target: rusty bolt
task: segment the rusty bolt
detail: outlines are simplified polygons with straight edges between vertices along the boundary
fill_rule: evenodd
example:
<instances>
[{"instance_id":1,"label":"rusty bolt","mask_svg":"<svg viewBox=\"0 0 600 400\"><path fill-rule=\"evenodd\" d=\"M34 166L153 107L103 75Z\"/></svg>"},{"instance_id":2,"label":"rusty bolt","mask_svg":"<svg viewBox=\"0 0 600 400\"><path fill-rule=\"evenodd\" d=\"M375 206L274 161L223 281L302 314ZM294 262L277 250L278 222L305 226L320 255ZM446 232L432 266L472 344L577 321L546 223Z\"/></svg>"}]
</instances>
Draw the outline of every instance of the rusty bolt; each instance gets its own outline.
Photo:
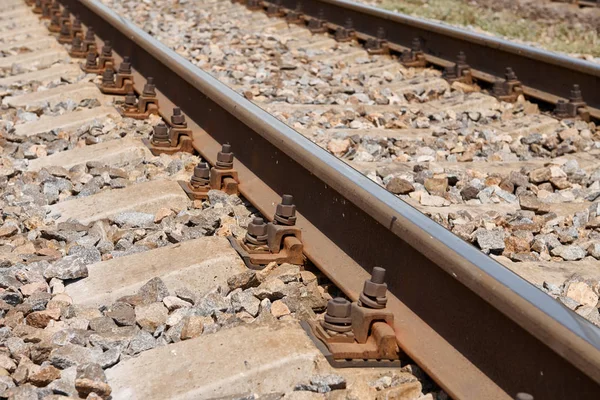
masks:
<instances>
[{"instance_id":1,"label":"rusty bolt","mask_svg":"<svg viewBox=\"0 0 600 400\"><path fill-rule=\"evenodd\" d=\"M274 223L291 226L295 225L296 219L296 206L294 205L293 196L285 194L282 197L282 201L276 207L276 211L274 217Z\"/></svg>"},{"instance_id":2,"label":"rusty bolt","mask_svg":"<svg viewBox=\"0 0 600 400\"><path fill-rule=\"evenodd\" d=\"M460 51L457 56L457 64L460 65L465 65L467 64L467 60L466 56L464 52Z\"/></svg>"},{"instance_id":3,"label":"rusty bolt","mask_svg":"<svg viewBox=\"0 0 600 400\"><path fill-rule=\"evenodd\" d=\"M75 28L80 29L81 27L81 22L79 18L79 16L76 16L74 21L73 24L73 28Z\"/></svg>"},{"instance_id":4,"label":"rusty bolt","mask_svg":"<svg viewBox=\"0 0 600 400\"><path fill-rule=\"evenodd\" d=\"M234 155L231 150L231 144L223 144L221 151L217 155L216 168L221 169L229 169L233 167L233 163Z\"/></svg>"},{"instance_id":5,"label":"rusty bolt","mask_svg":"<svg viewBox=\"0 0 600 400\"><path fill-rule=\"evenodd\" d=\"M576 103L583 102L583 98L582 93L578 84L574 84L570 92L570 96L569 98L570 102Z\"/></svg>"},{"instance_id":6,"label":"rusty bolt","mask_svg":"<svg viewBox=\"0 0 600 400\"><path fill-rule=\"evenodd\" d=\"M411 50L416 53L421 51L422 50L420 38L413 38L412 42L411 43Z\"/></svg>"},{"instance_id":7,"label":"rusty bolt","mask_svg":"<svg viewBox=\"0 0 600 400\"><path fill-rule=\"evenodd\" d=\"M210 169L207 163L201 162L194 168L193 174L190 180L190 184L195 187L205 186L209 185L210 173Z\"/></svg>"},{"instance_id":8,"label":"rusty bolt","mask_svg":"<svg viewBox=\"0 0 600 400\"><path fill-rule=\"evenodd\" d=\"M79 51L83 50L82 49L82 41L80 37L76 35L73 39L72 42L72 50Z\"/></svg>"},{"instance_id":9,"label":"rusty bolt","mask_svg":"<svg viewBox=\"0 0 600 400\"><path fill-rule=\"evenodd\" d=\"M125 105L129 107L133 107L136 106L137 100L135 94L131 91L127 93L127 94L124 101Z\"/></svg>"},{"instance_id":10,"label":"rusty bolt","mask_svg":"<svg viewBox=\"0 0 600 400\"><path fill-rule=\"evenodd\" d=\"M498 97L506 94L505 92L504 85L504 81L503 81L500 79L496 79L493 84L492 93L493 91L494 96Z\"/></svg>"},{"instance_id":11,"label":"rusty bolt","mask_svg":"<svg viewBox=\"0 0 600 400\"><path fill-rule=\"evenodd\" d=\"M95 41L95 35L92 27L88 27L88 30L86 31L85 40L86 41L92 42Z\"/></svg>"},{"instance_id":12,"label":"rusty bolt","mask_svg":"<svg viewBox=\"0 0 600 400\"><path fill-rule=\"evenodd\" d=\"M554 113L558 118L567 118L569 117L569 113L567 103L565 100L559 99L561 100L558 100L555 108Z\"/></svg>"},{"instance_id":13,"label":"rusty bolt","mask_svg":"<svg viewBox=\"0 0 600 400\"><path fill-rule=\"evenodd\" d=\"M104 45L102 49L102 56L107 57L111 57L112 55L112 47L109 40L108 42L108 40L104 42Z\"/></svg>"},{"instance_id":14,"label":"rusty bolt","mask_svg":"<svg viewBox=\"0 0 600 400\"><path fill-rule=\"evenodd\" d=\"M54 13L51 17L51 25L56 26L58 26L60 22L59 15L55 14Z\"/></svg>"},{"instance_id":15,"label":"rusty bolt","mask_svg":"<svg viewBox=\"0 0 600 400\"><path fill-rule=\"evenodd\" d=\"M160 123L154 126L153 129L153 133L152 140L153 142L157 142L164 143L169 142L169 134L168 127L162 122L160 122Z\"/></svg>"},{"instance_id":16,"label":"rusty bolt","mask_svg":"<svg viewBox=\"0 0 600 400\"><path fill-rule=\"evenodd\" d=\"M68 24L64 24L61 26L60 35L61 37L65 38L65 36L68 40L68 38L71 34L71 30Z\"/></svg>"},{"instance_id":17,"label":"rusty bolt","mask_svg":"<svg viewBox=\"0 0 600 400\"><path fill-rule=\"evenodd\" d=\"M50 17L51 11L49 6L47 3L42 6L42 17L46 18Z\"/></svg>"},{"instance_id":18,"label":"rusty bolt","mask_svg":"<svg viewBox=\"0 0 600 400\"><path fill-rule=\"evenodd\" d=\"M326 313L322 325L325 329L341 333L351 331L351 303L346 298L337 297L328 301Z\"/></svg>"},{"instance_id":19,"label":"rusty bolt","mask_svg":"<svg viewBox=\"0 0 600 400\"><path fill-rule=\"evenodd\" d=\"M64 7L62 11L62 17L65 18L70 18L70 14L68 8L69 7Z\"/></svg>"},{"instance_id":20,"label":"rusty bolt","mask_svg":"<svg viewBox=\"0 0 600 400\"><path fill-rule=\"evenodd\" d=\"M185 116L181 113L181 109L178 107L174 107L173 109L173 113L171 117L171 121L172 125L184 126L187 125L185 118Z\"/></svg>"},{"instance_id":21,"label":"rusty bolt","mask_svg":"<svg viewBox=\"0 0 600 400\"><path fill-rule=\"evenodd\" d=\"M376 309L386 308L387 300L387 285L384 280L386 269L379 267L373 267L371 278L365 281L364 286L359 298L359 304L364 307Z\"/></svg>"},{"instance_id":22,"label":"rusty bolt","mask_svg":"<svg viewBox=\"0 0 600 400\"><path fill-rule=\"evenodd\" d=\"M352 30L353 28L353 23L352 18L347 18L345 22L345 26L344 27L348 30Z\"/></svg>"},{"instance_id":23,"label":"rusty bolt","mask_svg":"<svg viewBox=\"0 0 600 400\"><path fill-rule=\"evenodd\" d=\"M254 217L251 223L248 224L247 233L245 238L245 242L250 243L256 245L263 245L267 243L268 236L267 235L267 225L264 220L260 217Z\"/></svg>"},{"instance_id":24,"label":"rusty bolt","mask_svg":"<svg viewBox=\"0 0 600 400\"><path fill-rule=\"evenodd\" d=\"M103 73L102 76L102 85L107 85L109 86L114 84L114 75L115 75L114 71L111 67L107 67Z\"/></svg>"},{"instance_id":25,"label":"rusty bolt","mask_svg":"<svg viewBox=\"0 0 600 400\"><path fill-rule=\"evenodd\" d=\"M60 11L60 5L57 1L53 1L51 5L51 10L55 13L61 12Z\"/></svg>"},{"instance_id":26,"label":"rusty bolt","mask_svg":"<svg viewBox=\"0 0 600 400\"><path fill-rule=\"evenodd\" d=\"M515 73L512 68L508 67L507 67L505 71L506 82L507 81L517 81L518 79Z\"/></svg>"},{"instance_id":27,"label":"rusty bolt","mask_svg":"<svg viewBox=\"0 0 600 400\"><path fill-rule=\"evenodd\" d=\"M96 56L95 52L94 51L90 51L87 53L86 62L86 67L91 68L97 67Z\"/></svg>"},{"instance_id":28,"label":"rusty bolt","mask_svg":"<svg viewBox=\"0 0 600 400\"><path fill-rule=\"evenodd\" d=\"M131 74L131 67L130 58L129 56L125 56L124 58L123 56L123 60L119 67L118 72L118 73L123 74Z\"/></svg>"},{"instance_id":29,"label":"rusty bolt","mask_svg":"<svg viewBox=\"0 0 600 400\"><path fill-rule=\"evenodd\" d=\"M515 395L515 400L534 400L534 397L531 395L530 394L521 392L522 393L517 393L516 397Z\"/></svg>"},{"instance_id":30,"label":"rusty bolt","mask_svg":"<svg viewBox=\"0 0 600 400\"><path fill-rule=\"evenodd\" d=\"M146 84L144 86L142 95L143 94L144 96L155 97L156 95L154 81L153 77L148 77L147 80Z\"/></svg>"}]
</instances>

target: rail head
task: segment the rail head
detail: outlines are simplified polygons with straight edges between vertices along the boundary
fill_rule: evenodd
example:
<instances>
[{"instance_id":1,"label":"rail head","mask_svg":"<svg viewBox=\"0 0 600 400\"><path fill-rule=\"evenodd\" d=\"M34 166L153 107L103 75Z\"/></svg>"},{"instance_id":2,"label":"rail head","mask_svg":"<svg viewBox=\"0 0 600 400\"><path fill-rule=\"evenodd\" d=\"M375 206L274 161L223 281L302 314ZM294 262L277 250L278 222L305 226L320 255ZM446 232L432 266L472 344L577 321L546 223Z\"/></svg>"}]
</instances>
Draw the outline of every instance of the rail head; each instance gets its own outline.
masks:
<instances>
[{"instance_id":1,"label":"rail head","mask_svg":"<svg viewBox=\"0 0 600 400\"><path fill-rule=\"evenodd\" d=\"M597 384L600 382L600 330L515 274L445 229L360 173L316 145L292 129L191 63L126 19L95 0L62 0L72 10L87 11L94 16L79 12L88 24L102 20L128 42L111 41L120 52L138 47L198 92L200 97L191 100L192 95L178 93L182 88L167 87L161 77L156 80L157 88L198 105L208 105L206 109L196 110L196 114L209 114L220 108L252 133L263 139L277 152L290 159L291 173L298 173L298 181L277 182L277 187L299 191L303 188L297 184L311 179L320 182L318 190L335 195L335 201L348 202L340 205L340 209L356 209L356 219L335 210L324 212L315 207L314 201L319 199L319 193L296 196L298 208L315 226L330 230L332 241L356 260L370 262L362 266L369 271L373 262L381 261L400 280L418 279L410 275L416 266L410 264L415 260L426 263L423 267L443 271L443 285L455 285L457 293L463 288L478 298L484 299L489 306L514 323L513 331L518 328L532 336L530 342L549 349ZM387 258L370 248L370 254L365 254L373 243L362 244L354 238L348 238L344 229L354 232L359 218L370 217L369 225L377 235L386 235L382 243L399 243L400 249L381 249L382 254L393 253L394 258ZM390 284L392 293L408 305L427 314L440 304L420 304L415 296L402 292L407 286ZM472 321L472 324L487 324L491 330L500 317L480 315L481 321ZM240 151L240 161L250 164L256 160L251 148ZM455 328L440 326L448 320L435 321L435 316L422 317L441 331ZM468 310L455 310L464 320L469 318L468 302L456 302ZM265 180L274 179L270 172L264 172ZM440 301L447 301L443 293L438 293ZM332 225L336 220L339 224L339 232ZM535 376L539 371L527 371L528 375ZM311 215L317 215L324 220L311 219ZM269 170L255 163L258 169Z\"/></svg>"}]
</instances>

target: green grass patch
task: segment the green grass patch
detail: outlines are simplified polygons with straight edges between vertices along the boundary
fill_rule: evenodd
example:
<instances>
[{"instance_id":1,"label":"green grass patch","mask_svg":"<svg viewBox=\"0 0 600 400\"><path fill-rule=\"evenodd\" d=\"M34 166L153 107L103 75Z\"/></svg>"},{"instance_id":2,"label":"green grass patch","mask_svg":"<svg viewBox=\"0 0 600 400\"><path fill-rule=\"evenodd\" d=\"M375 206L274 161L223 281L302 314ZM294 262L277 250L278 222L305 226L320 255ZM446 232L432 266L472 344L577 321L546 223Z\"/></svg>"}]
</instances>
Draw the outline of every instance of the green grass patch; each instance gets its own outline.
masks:
<instances>
[{"instance_id":1,"label":"green grass patch","mask_svg":"<svg viewBox=\"0 0 600 400\"><path fill-rule=\"evenodd\" d=\"M508 38L530 43L549 50L571 53L589 54L595 57L600 57L600 41L595 30L579 24L570 24L563 22L547 22L524 19L512 12L506 11L497 12L460 0L383 0L379 7L411 15L445 22L449 24L472 28Z\"/></svg>"}]
</instances>

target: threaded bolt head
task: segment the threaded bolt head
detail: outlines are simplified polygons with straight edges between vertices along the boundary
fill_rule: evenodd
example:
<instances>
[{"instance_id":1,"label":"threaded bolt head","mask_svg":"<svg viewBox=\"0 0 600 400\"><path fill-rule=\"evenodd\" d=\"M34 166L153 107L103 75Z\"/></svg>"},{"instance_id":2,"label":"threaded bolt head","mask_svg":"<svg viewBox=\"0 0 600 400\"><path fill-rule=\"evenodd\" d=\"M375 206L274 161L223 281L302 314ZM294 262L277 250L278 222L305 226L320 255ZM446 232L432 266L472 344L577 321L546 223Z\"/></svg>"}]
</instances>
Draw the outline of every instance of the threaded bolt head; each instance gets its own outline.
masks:
<instances>
[{"instance_id":1,"label":"threaded bolt head","mask_svg":"<svg viewBox=\"0 0 600 400\"><path fill-rule=\"evenodd\" d=\"M131 74L131 67L130 58L129 56L125 56L119 67L118 72L118 73L125 74Z\"/></svg>"},{"instance_id":2,"label":"threaded bolt head","mask_svg":"<svg viewBox=\"0 0 600 400\"><path fill-rule=\"evenodd\" d=\"M198 178L208 179L210 174L210 169L207 163L204 162L200 162L194 169L194 176Z\"/></svg>"},{"instance_id":3,"label":"threaded bolt head","mask_svg":"<svg viewBox=\"0 0 600 400\"><path fill-rule=\"evenodd\" d=\"M517 80L517 78L516 74L511 67L507 67L505 71L505 76L507 81L512 81Z\"/></svg>"},{"instance_id":4,"label":"threaded bolt head","mask_svg":"<svg viewBox=\"0 0 600 400\"><path fill-rule=\"evenodd\" d=\"M173 125L185 125L186 123L185 117L182 113L180 108L178 107L174 107L173 109L173 113L171 117L171 121Z\"/></svg>"},{"instance_id":5,"label":"threaded bolt head","mask_svg":"<svg viewBox=\"0 0 600 400\"><path fill-rule=\"evenodd\" d=\"M88 41L95 41L95 35L93 29L94 28L88 27L88 30L86 31L85 40Z\"/></svg>"},{"instance_id":6,"label":"threaded bolt head","mask_svg":"<svg viewBox=\"0 0 600 400\"><path fill-rule=\"evenodd\" d=\"M107 67L103 73L102 78L102 83L105 84L113 84L114 82L114 71L111 67Z\"/></svg>"},{"instance_id":7,"label":"threaded bolt head","mask_svg":"<svg viewBox=\"0 0 600 400\"><path fill-rule=\"evenodd\" d=\"M148 77L146 84L144 85L143 94L144 96L148 96L152 97L156 96L154 81L153 77Z\"/></svg>"},{"instance_id":8,"label":"threaded bolt head","mask_svg":"<svg viewBox=\"0 0 600 400\"><path fill-rule=\"evenodd\" d=\"M350 316L351 310L351 303L346 298L339 297L328 300L326 314L332 317L342 318L346 318Z\"/></svg>"},{"instance_id":9,"label":"threaded bolt head","mask_svg":"<svg viewBox=\"0 0 600 400\"><path fill-rule=\"evenodd\" d=\"M131 91L126 95L124 103L128 106L135 106L137 101L135 94Z\"/></svg>"},{"instance_id":10,"label":"threaded bolt head","mask_svg":"<svg viewBox=\"0 0 600 400\"><path fill-rule=\"evenodd\" d=\"M417 52L421 51L421 43L419 38L413 38L412 42L411 43L411 49L413 52Z\"/></svg>"},{"instance_id":11,"label":"threaded bolt head","mask_svg":"<svg viewBox=\"0 0 600 400\"><path fill-rule=\"evenodd\" d=\"M263 219L264 218L258 217L254 217L254 218L251 223L248 224L247 232L251 235L255 237L265 236L267 233L267 225Z\"/></svg>"},{"instance_id":12,"label":"threaded bolt head","mask_svg":"<svg viewBox=\"0 0 600 400\"><path fill-rule=\"evenodd\" d=\"M96 56L95 52L91 51L90 50L87 54L86 59L86 66L91 67L93 67L97 65L96 60Z\"/></svg>"},{"instance_id":13,"label":"threaded bolt head","mask_svg":"<svg viewBox=\"0 0 600 400\"><path fill-rule=\"evenodd\" d=\"M169 136L168 133L168 127L162 122L159 123L153 127L153 139L158 140L167 140Z\"/></svg>"},{"instance_id":14,"label":"threaded bolt head","mask_svg":"<svg viewBox=\"0 0 600 400\"><path fill-rule=\"evenodd\" d=\"M280 203L276 206L276 210L274 218L276 222L288 225L295 225L296 217L296 207L294 204L293 195L284 194Z\"/></svg>"},{"instance_id":15,"label":"threaded bolt head","mask_svg":"<svg viewBox=\"0 0 600 400\"><path fill-rule=\"evenodd\" d=\"M579 102L583 101L582 93L578 84L574 84L570 92L570 101L573 102Z\"/></svg>"},{"instance_id":16,"label":"threaded bolt head","mask_svg":"<svg viewBox=\"0 0 600 400\"><path fill-rule=\"evenodd\" d=\"M112 47L110 41L106 40L102 49L102 55L106 57L110 57L112 54Z\"/></svg>"},{"instance_id":17,"label":"threaded bolt head","mask_svg":"<svg viewBox=\"0 0 600 400\"><path fill-rule=\"evenodd\" d=\"M232 148L230 144L223 144L220 152L218 152L217 157L216 167L219 168L224 169L233 168L233 163L234 155L231 150Z\"/></svg>"}]
</instances>

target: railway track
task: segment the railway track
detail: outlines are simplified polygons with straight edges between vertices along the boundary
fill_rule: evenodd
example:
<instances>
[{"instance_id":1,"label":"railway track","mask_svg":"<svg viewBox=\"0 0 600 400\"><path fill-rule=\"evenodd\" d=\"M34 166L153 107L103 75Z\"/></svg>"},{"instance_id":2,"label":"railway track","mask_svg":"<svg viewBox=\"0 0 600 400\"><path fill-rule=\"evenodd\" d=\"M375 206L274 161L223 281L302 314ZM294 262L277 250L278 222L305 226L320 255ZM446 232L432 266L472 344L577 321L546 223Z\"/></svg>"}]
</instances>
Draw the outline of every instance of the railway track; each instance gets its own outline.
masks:
<instances>
[{"instance_id":1,"label":"railway track","mask_svg":"<svg viewBox=\"0 0 600 400\"><path fill-rule=\"evenodd\" d=\"M100 53L110 57L104 39L112 43L113 64L132 83L138 98L105 94L96 88L102 77L84 73L23 3L13 0L0 15L3 104L3 238L6 364L14 391L107 396L110 389L114 398L217 397L255 391L261 399L269 392L328 391L363 398L443 398L509 398L526 391L540 398L595 397L598 390L598 329L566 307L597 323L597 263L595 259L598 211L594 207L597 133L593 124L550 117L522 98L511 104L499 101L468 82L447 83L438 70L421 65L405 67L388 54L369 54L355 41L337 43L330 37L284 21L280 9L254 10L230 2L152 3L107 3L114 11L94 1L62 2L99 36L91 37ZM377 332L392 332L409 367L333 369L295 322L322 316L331 296L344 295L369 310L362 286L374 266L386 267L388 324L378 325ZM277 253L297 254L298 244L290 237L267 255L237 254L223 236L232 236L238 249L248 229L255 241L266 232L257 215L288 227L293 203L306 262L301 269L288 263L256 272L250 269ZM476 245L565 304L560 304L412 208L410 204ZM136 102L158 103L158 112L140 120L123 117L118 108L134 111ZM207 177L224 176L221 189L242 194L238 197L207 190ZM365 289L381 293L379 270ZM330 317L346 313L346 302L331 306ZM182 150L168 156L173 131ZM290 126L344 161L318 149ZM208 200L190 200L184 189L195 194ZM235 158L232 172L230 149L221 145L230 142ZM200 161L219 167L209 174ZM244 101L223 82L253 102ZM154 144L155 157L143 142ZM381 41L369 53L380 53ZM420 372L425 371L444 392ZM408 205L380 186L398 194ZM89 68L101 60L91 57Z\"/></svg>"}]
</instances>

